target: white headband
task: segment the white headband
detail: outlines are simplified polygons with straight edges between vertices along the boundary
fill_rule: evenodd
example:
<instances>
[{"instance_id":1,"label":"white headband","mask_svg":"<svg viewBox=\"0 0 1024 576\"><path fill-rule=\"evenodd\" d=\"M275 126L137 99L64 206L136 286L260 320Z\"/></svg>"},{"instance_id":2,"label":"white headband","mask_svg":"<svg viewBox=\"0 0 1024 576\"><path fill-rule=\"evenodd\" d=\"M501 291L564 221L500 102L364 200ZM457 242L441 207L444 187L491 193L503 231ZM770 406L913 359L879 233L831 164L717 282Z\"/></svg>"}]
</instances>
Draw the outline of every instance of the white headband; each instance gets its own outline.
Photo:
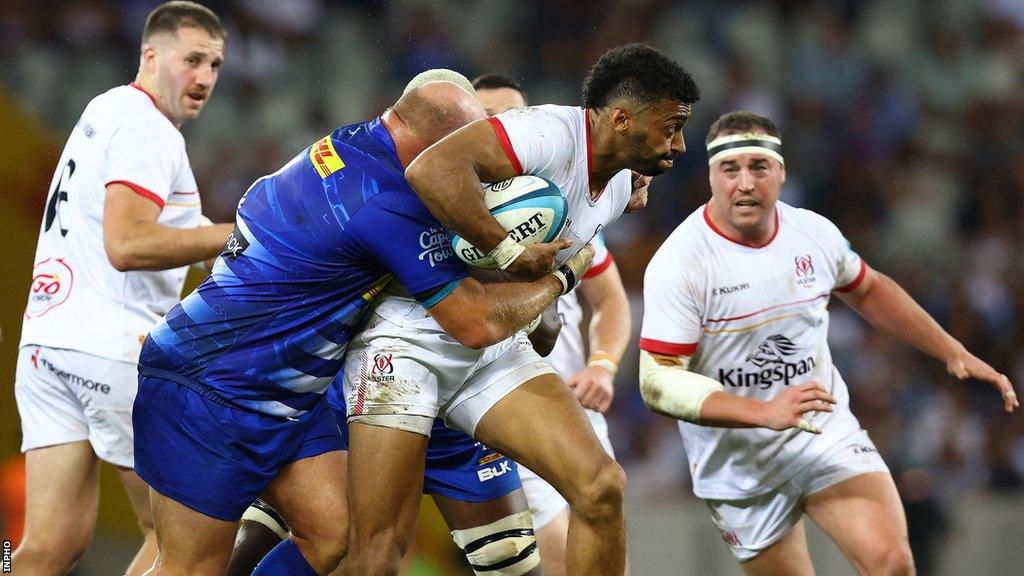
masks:
<instances>
[{"instance_id":1,"label":"white headband","mask_svg":"<svg viewBox=\"0 0 1024 576\"><path fill-rule=\"evenodd\" d=\"M781 142L779 138L762 133L749 133L731 134L717 138L707 145L707 149L709 157L709 166L726 157L748 153L759 153L767 155L777 160L784 165L784 160L781 154Z\"/></svg>"}]
</instances>

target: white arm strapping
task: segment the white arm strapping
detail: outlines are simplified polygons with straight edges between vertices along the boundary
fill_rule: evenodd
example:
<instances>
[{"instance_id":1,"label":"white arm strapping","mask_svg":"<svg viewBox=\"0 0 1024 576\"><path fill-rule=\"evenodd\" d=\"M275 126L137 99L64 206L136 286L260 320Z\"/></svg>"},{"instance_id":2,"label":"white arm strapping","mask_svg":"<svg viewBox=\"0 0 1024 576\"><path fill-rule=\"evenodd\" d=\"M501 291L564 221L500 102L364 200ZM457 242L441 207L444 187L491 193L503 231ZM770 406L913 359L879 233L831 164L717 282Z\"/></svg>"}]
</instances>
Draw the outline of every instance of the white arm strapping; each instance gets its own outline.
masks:
<instances>
[{"instance_id":1,"label":"white arm strapping","mask_svg":"<svg viewBox=\"0 0 1024 576\"><path fill-rule=\"evenodd\" d=\"M705 400L714 392L723 390L723 386L718 382L705 376L688 371L689 357L679 356L680 365L661 366L649 352L641 349L639 375L641 396L648 407L656 412L693 423L699 423L701 408Z\"/></svg>"}]
</instances>

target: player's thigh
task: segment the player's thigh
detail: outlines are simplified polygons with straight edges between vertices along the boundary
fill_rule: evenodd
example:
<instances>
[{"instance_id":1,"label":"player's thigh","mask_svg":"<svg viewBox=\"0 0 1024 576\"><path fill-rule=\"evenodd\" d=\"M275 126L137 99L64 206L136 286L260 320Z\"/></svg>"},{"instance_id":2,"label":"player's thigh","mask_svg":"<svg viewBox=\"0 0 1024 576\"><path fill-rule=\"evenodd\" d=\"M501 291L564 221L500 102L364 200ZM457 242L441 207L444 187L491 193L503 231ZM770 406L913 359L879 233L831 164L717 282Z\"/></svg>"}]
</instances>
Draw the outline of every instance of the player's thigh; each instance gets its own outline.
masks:
<instances>
[{"instance_id":1,"label":"player's thigh","mask_svg":"<svg viewBox=\"0 0 1024 576\"><path fill-rule=\"evenodd\" d=\"M474 437L531 469L554 486L571 503L587 485L607 473L621 474L621 470L611 457L605 452L578 402L563 381L556 374L548 373L533 378L512 390L486 412L475 428Z\"/></svg>"},{"instance_id":2,"label":"player's thigh","mask_svg":"<svg viewBox=\"0 0 1024 576\"><path fill-rule=\"evenodd\" d=\"M238 526L238 521L228 521L208 516L155 491L151 491L151 507L159 553L151 576L221 576L227 567Z\"/></svg>"},{"instance_id":3,"label":"player's thigh","mask_svg":"<svg viewBox=\"0 0 1024 576\"><path fill-rule=\"evenodd\" d=\"M836 543L861 574L886 573L912 573L912 559L910 553L905 515L897 490L889 472L871 472L857 475L807 496L804 505L805 511Z\"/></svg>"},{"instance_id":4,"label":"player's thigh","mask_svg":"<svg viewBox=\"0 0 1024 576\"><path fill-rule=\"evenodd\" d=\"M140 526L144 533L152 531L153 527L153 522L149 499L149 486L135 473L133 469L123 468L118 468L118 474Z\"/></svg>"},{"instance_id":5,"label":"player's thigh","mask_svg":"<svg viewBox=\"0 0 1024 576\"><path fill-rule=\"evenodd\" d=\"M390 537L401 536L396 540L407 547L413 524L402 520L415 517L421 499L427 436L405 430L356 422L349 422L348 489L350 506L351 546L358 546L377 535L384 533Z\"/></svg>"},{"instance_id":6,"label":"player's thigh","mask_svg":"<svg viewBox=\"0 0 1024 576\"><path fill-rule=\"evenodd\" d=\"M813 576L814 572L807 545L804 522L800 519L784 537L762 551L752 559L741 562L741 566L747 576Z\"/></svg>"},{"instance_id":7,"label":"player's thigh","mask_svg":"<svg viewBox=\"0 0 1024 576\"><path fill-rule=\"evenodd\" d=\"M326 543L337 547L343 553L348 529L347 470L346 452L336 450L292 462L285 466L267 488L265 497L288 521L293 537L297 539Z\"/></svg>"},{"instance_id":8,"label":"player's thigh","mask_svg":"<svg viewBox=\"0 0 1024 576\"><path fill-rule=\"evenodd\" d=\"M95 527L99 498L99 462L88 441L74 442L30 450L26 454L26 491L25 542L46 547L56 553L73 555L84 551L90 541Z\"/></svg>"},{"instance_id":9,"label":"player's thigh","mask_svg":"<svg viewBox=\"0 0 1024 576\"><path fill-rule=\"evenodd\" d=\"M528 507L524 495L520 489L491 500L479 502L458 500L437 494L431 496L445 521L452 530L470 528L491 523L511 515L528 511Z\"/></svg>"}]
</instances>

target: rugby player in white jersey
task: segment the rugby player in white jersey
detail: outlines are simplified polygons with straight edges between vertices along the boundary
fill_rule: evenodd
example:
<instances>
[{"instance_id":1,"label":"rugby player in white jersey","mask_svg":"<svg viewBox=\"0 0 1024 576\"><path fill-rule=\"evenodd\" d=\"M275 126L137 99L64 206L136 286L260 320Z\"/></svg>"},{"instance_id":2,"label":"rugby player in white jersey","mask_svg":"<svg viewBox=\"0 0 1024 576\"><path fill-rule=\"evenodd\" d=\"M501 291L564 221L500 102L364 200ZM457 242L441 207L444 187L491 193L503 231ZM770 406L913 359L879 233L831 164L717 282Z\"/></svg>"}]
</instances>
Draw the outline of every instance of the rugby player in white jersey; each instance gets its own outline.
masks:
<instances>
[{"instance_id":1,"label":"rugby player in white jersey","mask_svg":"<svg viewBox=\"0 0 1024 576\"><path fill-rule=\"evenodd\" d=\"M566 556L568 574L623 574L625 569L625 528L622 507L625 479L621 468L603 449L572 392L530 346L523 332L495 346L475 350L459 345L414 301L389 295L373 311L367 330L351 342L345 368L350 430L349 477L351 512L350 549L344 567L357 574L394 574L411 532L396 519L410 518L419 502L421 475L408 473L423 457L433 418L441 414L450 425L529 467L558 489L570 504L569 544ZM492 257L502 269L511 270L523 251L491 216L483 203L481 181L495 182L520 174L538 174L556 183L567 197L570 213L564 236L573 243L547 265L560 264L587 245L602 228L620 216L633 198L631 169L652 177L670 168L676 155L685 152L682 130L699 95L691 76L660 52L646 45L636 44L611 49L595 64L584 83L584 107L544 106L515 110L463 127L425 151L407 169L406 178L440 222ZM382 383L359 375L372 372L371 359L380 354L389 359L395 380Z\"/></svg>"},{"instance_id":2,"label":"rugby player in white jersey","mask_svg":"<svg viewBox=\"0 0 1024 576\"><path fill-rule=\"evenodd\" d=\"M581 404L602 445L609 454L613 454L606 421L602 413L609 409L614 395L613 380L619 361L629 341L631 326L629 303L614 259L604 244L602 234L591 241L595 249L593 264L582 280L579 289L559 298L556 305L561 328L545 359L568 384ZM545 576L561 576L565 574L565 555L569 516L565 499L549 484L525 467L520 467L519 472L532 517L543 570ZM499 75L485 75L472 80L477 97L489 115L496 115L514 108L523 108L527 106L526 94L516 82ZM592 311L589 327L589 345L592 352L587 356L581 330L583 311L578 293L582 295ZM645 191L651 177L641 176L640 185ZM530 337L537 348L534 332Z\"/></svg>"},{"instance_id":3,"label":"rugby player in white jersey","mask_svg":"<svg viewBox=\"0 0 1024 576\"><path fill-rule=\"evenodd\" d=\"M154 323L178 301L188 265L216 257L231 230L230 224L203 226L199 197L179 127L183 122L197 118L217 82L226 33L214 12L192 2L168 2L150 12L142 37L140 67L135 81L99 95L88 104L62 152L47 196L20 345L15 389L26 455L27 492L25 538L12 557L16 572L23 575L66 574L91 542L98 508L100 459L116 465L146 538L127 574L141 574L151 563L156 551L146 485L134 473L131 409L137 388L137 363L142 339Z\"/></svg>"},{"instance_id":4,"label":"rugby player in white jersey","mask_svg":"<svg viewBox=\"0 0 1024 576\"><path fill-rule=\"evenodd\" d=\"M640 378L644 401L655 411L678 419L697 495L705 500L722 535L748 575L813 575L802 519L804 512L832 538L861 575L914 574L903 509L889 471L850 409L847 387L833 364L827 341L829 299L834 293L873 325L943 362L955 378L986 380L1001 392L1006 412L1019 406L1010 382L949 335L893 280L867 266L832 222L814 213L778 201L786 171L779 131L769 119L743 110L723 115L711 126L707 139L712 197L674 231L650 262L645 278Z\"/></svg>"}]
</instances>

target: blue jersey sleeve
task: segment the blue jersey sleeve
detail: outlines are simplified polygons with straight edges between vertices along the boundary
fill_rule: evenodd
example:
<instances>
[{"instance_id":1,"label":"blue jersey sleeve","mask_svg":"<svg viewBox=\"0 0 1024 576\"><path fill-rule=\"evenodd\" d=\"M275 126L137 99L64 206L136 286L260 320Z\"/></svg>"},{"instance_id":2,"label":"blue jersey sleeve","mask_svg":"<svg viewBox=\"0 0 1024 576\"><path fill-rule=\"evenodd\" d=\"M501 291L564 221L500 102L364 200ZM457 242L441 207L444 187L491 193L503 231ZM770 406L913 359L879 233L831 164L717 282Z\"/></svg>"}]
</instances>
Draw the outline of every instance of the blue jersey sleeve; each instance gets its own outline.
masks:
<instances>
[{"instance_id":1,"label":"blue jersey sleeve","mask_svg":"<svg viewBox=\"0 0 1024 576\"><path fill-rule=\"evenodd\" d=\"M370 199L346 226L367 251L389 270L404 287L426 307L432 306L451 293L460 281L468 275L465 264L455 255L448 233L413 194L402 192L382 192Z\"/></svg>"}]
</instances>

